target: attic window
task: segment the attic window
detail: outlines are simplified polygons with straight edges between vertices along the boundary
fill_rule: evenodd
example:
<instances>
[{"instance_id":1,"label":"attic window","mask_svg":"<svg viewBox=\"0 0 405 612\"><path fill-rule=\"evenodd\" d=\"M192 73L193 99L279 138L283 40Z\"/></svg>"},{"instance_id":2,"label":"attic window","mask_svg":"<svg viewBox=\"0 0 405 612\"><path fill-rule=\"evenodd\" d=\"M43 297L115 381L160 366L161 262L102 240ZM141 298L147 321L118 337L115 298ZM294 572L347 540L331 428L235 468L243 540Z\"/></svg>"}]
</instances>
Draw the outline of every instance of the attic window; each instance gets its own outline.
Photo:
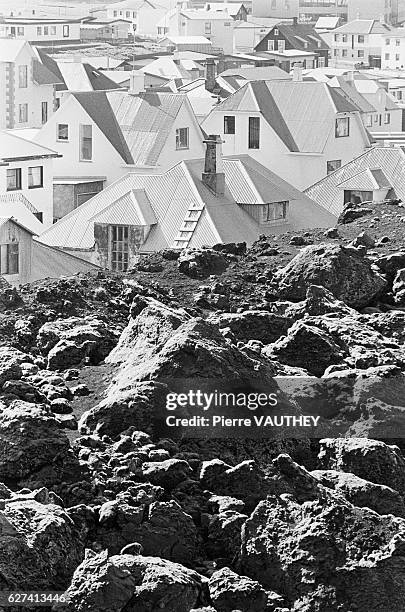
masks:
<instances>
[{"instance_id":1,"label":"attic window","mask_svg":"<svg viewBox=\"0 0 405 612\"><path fill-rule=\"evenodd\" d=\"M288 201L282 201L266 204L263 207L263 222L272 222L276 221L285 220L287 216L288 205Z\"/></svg>"},{"instance_id":2,"label":"attic window","mask_svg":"<svg viewBox=\"0 0 405 612\"><path fill-rule=\"evenodd\" d=\"M276 27L276 29L274 29L274 35L277 36L279 35L279 31Z\"/></svg>"}]
</instances>

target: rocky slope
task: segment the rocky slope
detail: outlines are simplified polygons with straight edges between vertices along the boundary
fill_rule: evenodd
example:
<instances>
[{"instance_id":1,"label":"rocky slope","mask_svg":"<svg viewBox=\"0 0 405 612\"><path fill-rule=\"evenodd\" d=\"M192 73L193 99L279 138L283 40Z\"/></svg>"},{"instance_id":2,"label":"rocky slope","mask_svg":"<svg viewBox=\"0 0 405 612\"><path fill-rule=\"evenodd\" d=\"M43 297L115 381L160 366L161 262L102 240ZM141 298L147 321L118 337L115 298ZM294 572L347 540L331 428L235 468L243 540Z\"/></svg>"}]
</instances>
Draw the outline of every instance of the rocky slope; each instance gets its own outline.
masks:
<instances>
[{"instance_id":1,"label":"rocky slope","mask_svg":"<svg viewBox=\"0 0 405 612\"><path fill-rule=\"evenodd\" d=\"M41 282L15 290L2 283L0 292L0 590L66 590L67 601L54 605L54 610L102 612L299 612L405 612L405 461L403 453L405 394L405 208L394 203L348 212L336 228L261 239L247 251L243 245L229 245L178 254L169 251L147 257L125 276L104 272ZM171 438L159 436L155 414L164 407L166 395L185 379L211 385L213 380L269 389L278 393L279 401L272 414L321 415L320 427L310 436L301 430L266 438Z\"/></svg>"}]
</instances>

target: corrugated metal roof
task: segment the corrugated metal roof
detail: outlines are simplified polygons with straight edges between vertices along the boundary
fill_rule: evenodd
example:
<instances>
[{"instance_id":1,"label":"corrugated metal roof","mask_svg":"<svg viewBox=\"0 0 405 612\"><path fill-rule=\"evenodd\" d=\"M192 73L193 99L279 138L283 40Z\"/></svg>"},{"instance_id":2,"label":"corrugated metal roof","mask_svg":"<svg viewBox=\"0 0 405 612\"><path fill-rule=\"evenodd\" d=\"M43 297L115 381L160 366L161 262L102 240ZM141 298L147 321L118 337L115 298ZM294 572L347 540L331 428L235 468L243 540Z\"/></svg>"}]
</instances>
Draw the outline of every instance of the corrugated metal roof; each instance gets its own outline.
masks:
<instances>
[{"instance_id":1,"label":"corrugated metal roof","mask_svg":"<svg viewBox=\"0 0 405 612\"><path fill-rule=\"evenodd\" d=\"M150 204L148 197L143 189L132 190L128 192L113 202L106 208L92 217L91 221L104 224L119 224L144 226L151 225L157 222L156 217Z\"/></svg>"},{"instance_id":2,"label":"corrugated metal roof","mask_svg":"<svg viewBox=\"0 0 405 612\"><path fill-rule=\"evenodd\" d=\"M335 33L366 34L386 34L390 32L391 28L385 24L381 24L380 20L365 20L357 19L343 25L332 31Z\"/></svg>"},{"instance_id":3,"label":"corrugated metal roof","mask_svg":"<svg viewBox=\"0 0 405 612\"><path fill-rule=\"evenodd\" d=\"M43 244L34 239L32 242L32 261L30 282L34 282L41 279L48 278L57 278L61 276L70 276L82 272L87 272L92 270L99 269L99 267L87 261L49 246Z\"/></svg>"},{"instance_id":4,"label":"corrugated metal roof","mask_svg":"<svg viewBox=\"0 0 405 612\"><path fill-rule=\"evenodd\" d=\"M43 224L34 216L33 212L38 212L32 204L21 194L0 194L0 216L6 218L13 218L34 234L38 235L43 232L44 228Z\"/></svg>"},{"instance_id":5,"label":"corrugated metal roof","mask_svg":"<svg viewBox=\"0 0 405 612\"><path fill-rule=\"evenodd\" d=\"M342 183L357 175L361 172L370 168L381 170L398 198L405 200L405 154L401 147L374 147L363 154L310 187L305 192L307 195L333 214L337 216L343 211L343 195L341 187Z\"/></svg>"},{"instance_id":6,"label":"corrugated metal roof","mask_svg":"<svg viewBox=\"0 0 405 612\"><path fill-rule=\"evenodd\" d=\"M339 184L339 187L344 190L358 190L373 191L380 188L390 188L390 183L384 174L381 169L372 170L368 168L362 171Z\"/></svg>"}]
</instances>

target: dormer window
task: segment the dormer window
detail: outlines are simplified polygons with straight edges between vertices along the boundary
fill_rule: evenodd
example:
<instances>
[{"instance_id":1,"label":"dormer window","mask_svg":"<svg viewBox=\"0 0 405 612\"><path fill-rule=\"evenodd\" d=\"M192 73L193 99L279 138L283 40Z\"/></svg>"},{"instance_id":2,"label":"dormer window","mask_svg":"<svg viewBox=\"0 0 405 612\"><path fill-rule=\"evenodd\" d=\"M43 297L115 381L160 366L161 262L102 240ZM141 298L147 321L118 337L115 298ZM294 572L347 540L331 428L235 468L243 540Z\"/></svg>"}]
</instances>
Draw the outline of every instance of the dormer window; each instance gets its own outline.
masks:
<instances>
[{"instance_id":1,"label":"dormer window","mask_svg":"<svg viewBox=\"0 0 405 612\"><path fill-rule=\"evenodd\" d=\"M264 223L268 223L285 220L287 217L288 206L289 202L287 201L281 201L263 205L263 215L262 220Z\"/></svg>"}]
</instances>

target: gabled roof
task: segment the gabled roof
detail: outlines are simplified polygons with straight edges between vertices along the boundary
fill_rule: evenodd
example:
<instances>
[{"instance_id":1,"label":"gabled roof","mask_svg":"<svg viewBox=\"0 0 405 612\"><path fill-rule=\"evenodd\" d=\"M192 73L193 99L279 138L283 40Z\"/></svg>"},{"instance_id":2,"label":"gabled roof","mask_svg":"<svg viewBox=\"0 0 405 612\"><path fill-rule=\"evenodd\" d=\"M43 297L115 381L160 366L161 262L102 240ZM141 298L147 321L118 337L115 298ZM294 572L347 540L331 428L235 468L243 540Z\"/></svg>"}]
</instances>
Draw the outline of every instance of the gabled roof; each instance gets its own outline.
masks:
<instances>
[{"instance_id":1,"label":"gabled roof","mask_svg":"<svg viewBox=\"0 0 405 612\"><path fill-rule=\"evenodd\" d=\"M367 20L357 19L343 25L332 31L338 34L343 33L358 34L362 35L367 34L386 34L391 31L391 27L386 24L382 24L379 20Z\"/></svg>"},{"instance_id":2,"label":"gabled roof","mask_svg":"<svg viewBox=\"0 0 405 612\"><path fill-rule=\"evenodd\" d=\"M318 207L311 200L248 156L224 158L223 163L226 187L224 196L217 196L202 183L201 177L204 167L204 159L182 161L163 174L142 174L132 173L123 177L64 217L41 235L41 241L52 246L70 249L92 249L94 245L94 223L121 223L130 222L142 225L147 224L153 226L141 251L148 252L174 246L180 231L189 232L189 246L200 246L221 241L228 242L245 240L252 243L261 232L259 225L239 204L263 204L276 201L301 200L304 206ZM190 210L196 213L192 230L181 230Z\"/></svg>"},{"instance_id":3,"label":"gabled roof","mask_svg":"<svg viewBox=\"0 0 405 612\"><path fill-rule=\"evenodd\" d=\"M231 17L230 14L224 11L215 11L199 9L192 10L182 9L180 14L187 19L193 20L214 21L229 21Z\"/></svg>"},{"instance_id":4,"label":"gabled roof","mask_svg":"<svg viewBox=\"0 0 405 612\"><path fill-rule=\"evenodd\" d=\"M4 218L12 218L31 233L37 235L41 234L44 229L43 225L34 214L37 210L22 194L17 192L13 193L0 194L0 216Z\"/></svg>"},{"instance_id":5,"label":"gabled roof","mask_svg":"<svg viewBox=\"0 0 405 612\"><path fill-rule=\"evenodd\" d=\"M11 221L11 222L15 224L32 235L36 235L35 232L30 229L26 227L22 224L14 217L13 216L5 217L0 216L0 227Z\"/></svg>"},{"instance_id":6,"label":"gabled roof","mask_svg":"<svg viewBox=\"0 0 405 612\"><path fill-rule=\"evenodd\" d=\"M48 67L38 60L34 60L33 65L33 79L36 83L40 85L55 84L62 84L63 80L55 75Z\"/></svg>"},{"instance_id":7,"label":"gabled roof","mask_svg":"<svg viewBox=\"0 0 405 612\"><path fill-rule=\"evenodd\" d=\"M242 8L245 8L243 2L233 2L229 3L219 2L209 2L205 4L204 9L211 12L214 11L222 11L226 10L229 16L233 16L237 15Z\"/></svg>"},{"instance_id":8,"label":"gabled roof","mask_svg":"<svg viewBox=\"0 0 405 612\"><path fill-rule=\"evenodd\" d=\"M58 153L39 144L22 138L15 134L13 134L9 131L0 131L0 160L4 162L8 162L14 159L29 158L36 158L59 157Z\"/></svg>"},{"instance_id":9,"label":"gabled roof","mask_svg":"<svg viewBox=\"0 0 405 612\"><path fill-rule=\"evenodd\" d=\"M327 210L338 216L343 209L342 185L352 179L354 185L362 173L372 168L373 178L378 185L386 183L393 189L396 196L405 201L405 153L403 147L384 147L374 146L361 155L315 184L308 188L305 192L308 196L317 202ZM380 170L382 174L376 174L375 170Z\"/></svg>"},{"instance_id":10,"label":"gabled roof","mask_svg":"<svg viewBox=\"0 0 405 612\"><path fill-rule=\"evenodd\" d=\"M300 23L294 24L279 23L273 27L271 31L276 27L279 31L280 35L288 41L293 49L304 51L316 51L329 49L329 46L312 26ZM262 39L267 37L269 34L268 32ZM260 45L260 41L255 48Z\"/></svg>"},{"instance_id":11,"label":"gabled roof","mask_svg":"<svg viewBox=\"0 0 405 612\"><path fill-rule=\"evenodd\" d=\"M177 116L186 99L184 94L148 92L132 95L125 91L113 92L87 92L73 95L107 138L127 164L152 166L156 164Z\"/></svg>"},{"instance_id":12,"label":"gabled roof","mask_svg":"<svg viewBox=\"0 0 405 612\"><path fill-rule=\"evenodd\" d=\"M236 77L240 77L246 80L273 80L284 79L291 80L291 75L277 66L263 66L261 67L251 66L244 67L232 68L226 70L220 73L221 78L231 76Z\"/></svg>"},{"instance_id":13,"label":"gabled roof","mask_svg":"<svg viewBox=\"0 0 405 612\"><path fill-rule=\"evenodd\" d=\"M390 188L391 186L389 181L381 169L372 169L368 168L364 170L338 184L339 187L344 190L359 190L372 191L385 188Z\"/></svg>"},{"instance_id":14,"label":"gabled roof","mask_svg":"<svg viewBox=\"0 0 405 612\"><path fill-rule=\"evenodd\" d=\"M371 113L375 112L375 109L369 101L360 93L358 91L355 86L351 85L343 76L336 76L328 81L329 86L339 88L340 92L343 96L357 107L364 113Z\"/></svg>"},{"instance_id":15,"label":"gabled roof","mask_svg":"<svg viewBox=\"0 0 405 612\"><path fill-rule=\"evenodd\" d=\"M339 17L332 17L327 16L323 17L319 17L315 27L317 30L330 29L334 29L338 26L340 19Z\"/></svg>"},{"instance_id":16,"label":"gabled roof","mask_svg":"<svg viewBox=\"0 0 405 612\"><path fill-rule=\"evenodd\" d=\"M263 117L289 150L295 152L322 153L334 123L335 113L344 112L356 112L360 110L341 95L337 90L330 87L325 83L310 81L301 81L281 80L279 81L257 81L248 83L214 108L212 112L227 111L237 111L242 106L246 93L250 91Z\"/></svg>"},{"instance_id":17,"label":"gabled roof","mask_svg":"<svg viewBox=\"0 0 405 612\"><path fill-rule=\"evenodd\" d=\"M160 42L167 40L171 42L176 45L186 44L203 45L207 45L212 46L212 42L207 38L203 36L174 36L165 34Z\"/></svg>"}]
</instances>

